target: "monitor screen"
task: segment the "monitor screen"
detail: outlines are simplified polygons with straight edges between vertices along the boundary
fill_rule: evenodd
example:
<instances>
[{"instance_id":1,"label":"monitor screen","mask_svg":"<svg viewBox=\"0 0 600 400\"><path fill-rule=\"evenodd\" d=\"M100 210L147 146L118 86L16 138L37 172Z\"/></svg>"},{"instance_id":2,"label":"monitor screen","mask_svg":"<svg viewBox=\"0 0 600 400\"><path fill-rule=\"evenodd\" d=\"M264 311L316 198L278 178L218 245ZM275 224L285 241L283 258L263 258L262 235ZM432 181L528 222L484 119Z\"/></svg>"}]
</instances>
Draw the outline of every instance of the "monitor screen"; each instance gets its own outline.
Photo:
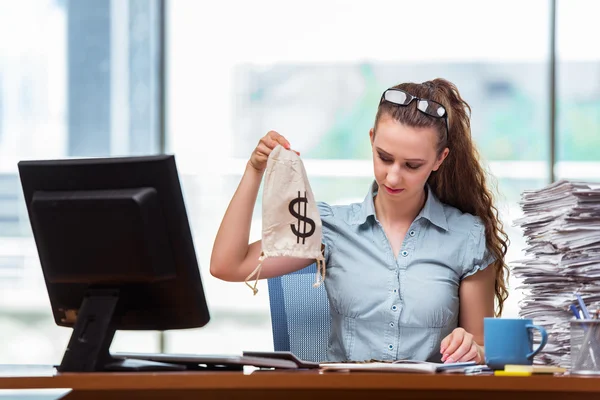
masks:
<instances>
[{"instance_id":1,"label":"monitor screen","mask_svg":"<svg viewBox=\"0 0 600 400\"><path fill-rule=\"evenodd\" d=\"M210 320L174 156L161 155L140 157L21 161L18 165L25 200L56 325L75 328L59 369L65 371L90 371L107 370L119 363L108 352L115 330L164 330L203 327Z\"/></svg>"}]
</instances>

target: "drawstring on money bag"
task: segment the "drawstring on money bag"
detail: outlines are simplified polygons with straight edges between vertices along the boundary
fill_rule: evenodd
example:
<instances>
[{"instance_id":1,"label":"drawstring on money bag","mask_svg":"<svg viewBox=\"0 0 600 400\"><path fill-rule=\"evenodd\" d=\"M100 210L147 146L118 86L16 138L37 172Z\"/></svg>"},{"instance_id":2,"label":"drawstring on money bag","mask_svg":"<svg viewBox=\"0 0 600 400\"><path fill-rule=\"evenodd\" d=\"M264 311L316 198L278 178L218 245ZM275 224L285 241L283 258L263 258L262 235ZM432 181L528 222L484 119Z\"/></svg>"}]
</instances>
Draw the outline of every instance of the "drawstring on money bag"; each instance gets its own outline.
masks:
<instances>
[{"instance_id":1,"label":"drawstring on money bag","mask_svg":"<svg viewBox=\"0 0 600 400\"><path fill-rule=\"evenodd\" d=\"M318 258L316 261L317 265L316 280L312 287L316 288L319 287L321 284L325 279L326 268L325 265L325 260L322 256L322 258Z\"/></svg>"},{"instance_id":2,"label":"drawstring on money bag","mask_svg":"<svg viewBox=\"0 0 600 400\"><path fill-rule=\"evenodd\" d=\"M259 278L260 278L260 272L262 268L262 263L265 259L264 254L265 253L261 252L261 255L258 260L259 260L259 264L258 265L249 276L245 279L245 283L249 288L253 290L253 294L256 295L258 292L257 286ZM256 275L256 279L255 280L254 285L248 284L249 280L255 275Z\"/></svg>"},{"instance_id":3,"label":"drawstring on money bag","mask_svg":"<svg viewBox=\"0 0 600 400\"><path fill-rule=\"evenodd\" d=\"M257 285L260 278L260 274L262 267L262 263L265 258L263 253L261 251L261 255L259 258L259 264L245 280L245 284L252 290L255 296L258 292ZM313 283L313 287L316 288L322 284L325 279L326 269L325 260L323 256L322 256L316 260L317 268L315 283ZM255 274L256 276L253 286L249 282Z\"/></svg>"},{"instance_id":4,"label":"drawstring on money bag","mask_svg":"<svg viewBox=\"0 0 600 400\"><path fill-rule=\"evenodd\" d=\"M264 260L271 257L290 257L316 260L317 268L316 279L313 287L319 287L325 278L325 259L322 252L322 223L306 173L302 162L297 154L278 145L273 150L269 156L265 173L262 210L262 251L257 266L245 280L245 284L252 289L255 296L258 291L257 286ZM248 282L254 278L255 280L253 285Z\"/></svg>"}]
</instances>

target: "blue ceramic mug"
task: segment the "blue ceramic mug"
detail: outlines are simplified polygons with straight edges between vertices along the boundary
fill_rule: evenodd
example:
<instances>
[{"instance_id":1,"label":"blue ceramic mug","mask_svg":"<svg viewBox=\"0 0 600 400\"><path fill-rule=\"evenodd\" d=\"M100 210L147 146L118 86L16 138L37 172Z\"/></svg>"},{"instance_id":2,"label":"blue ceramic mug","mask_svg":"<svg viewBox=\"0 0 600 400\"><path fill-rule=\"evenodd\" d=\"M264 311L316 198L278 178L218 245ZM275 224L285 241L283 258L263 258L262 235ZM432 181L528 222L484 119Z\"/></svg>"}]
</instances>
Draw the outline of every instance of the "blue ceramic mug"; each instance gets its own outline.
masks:
<instances>
[{"instance_id":1,"label":"blue ceramic mug","mask_svg":"<svg viewBox=\"0 0 600 400\"><path fill-rule=\"evenodd\" d=\"M534 325L532 319L515 319L493 318L484 318L484 344L486 364L492 369L504 369L505 364L528 365L533 365L533 357L543 349L547 342L547 333L543 327ZM533 329L539 330L541 337L541 342L537 348L533 351Z\"/></svg>"}]
</instances>

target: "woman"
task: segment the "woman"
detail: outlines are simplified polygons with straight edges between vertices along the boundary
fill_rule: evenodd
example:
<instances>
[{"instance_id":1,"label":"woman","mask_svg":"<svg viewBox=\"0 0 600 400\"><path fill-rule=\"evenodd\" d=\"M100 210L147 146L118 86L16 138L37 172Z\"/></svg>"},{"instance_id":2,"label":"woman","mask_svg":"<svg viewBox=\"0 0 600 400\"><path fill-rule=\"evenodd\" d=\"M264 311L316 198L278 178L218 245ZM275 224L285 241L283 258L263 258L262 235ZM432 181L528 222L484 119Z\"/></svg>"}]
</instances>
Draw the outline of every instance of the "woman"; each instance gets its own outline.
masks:
<instances>
[{"instance_id":1,"label":"woman","mask_svg":"<svg viewBox=\"0 0 600 400\"><path fill-rule=\"evenodd\" d=\"M350 361L411 359L448 362L474 361L484 363L483 318L494 316L494 296L497 302L497 315L501 314L507 295L504 258L508 243L486 182L470 132L470 108L453 84L442 78L420 84L405 83L386 90L382 96L373 127L369 133L372 148L375 179L363 203L338 206L318 203L323 226L323 240L327 269L326 288L332 311L331 334L328 351L328 361ZM279 133L271 131L260 140L247 165L246 170L226 212L214 243L210 269L214 276L227 281L243 281L254 270L261 251L260 241L248 245L252 213L268 156L278 143L290 150L290 143ZM279 276L308 266L314 260L281 257L264 260L260 278Z\"/></svg>"}]
</instances>

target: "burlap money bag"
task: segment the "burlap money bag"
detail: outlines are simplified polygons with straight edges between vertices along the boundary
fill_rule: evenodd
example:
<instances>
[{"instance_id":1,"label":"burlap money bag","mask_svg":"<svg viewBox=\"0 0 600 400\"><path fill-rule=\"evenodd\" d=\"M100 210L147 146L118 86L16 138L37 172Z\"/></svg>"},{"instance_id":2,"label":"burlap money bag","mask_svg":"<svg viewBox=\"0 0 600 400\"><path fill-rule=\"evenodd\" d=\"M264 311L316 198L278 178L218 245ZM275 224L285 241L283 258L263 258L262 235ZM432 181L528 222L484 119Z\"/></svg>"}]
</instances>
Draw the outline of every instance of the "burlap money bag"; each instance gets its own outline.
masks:
<instances>
[{"instance_id":1,"label":"burlap money bag","mask_svg":"<svg viewBox=\"0 0 600 400\"><path fill-rule=\"evenodd\" d=\"M325 278L325 261L322 251L322 223L306 173L304 166L300 158L295 152L278 145L268 157L264 180L262 210L262 251L256 269L246 278L245 283L257 294L256 288L263 261L270 257L290 257L315 259L317 263L317 273L316 280L313 286L318 287ZM253 286L248 282L256 275Z\"/></svg>"}]
</instances>

